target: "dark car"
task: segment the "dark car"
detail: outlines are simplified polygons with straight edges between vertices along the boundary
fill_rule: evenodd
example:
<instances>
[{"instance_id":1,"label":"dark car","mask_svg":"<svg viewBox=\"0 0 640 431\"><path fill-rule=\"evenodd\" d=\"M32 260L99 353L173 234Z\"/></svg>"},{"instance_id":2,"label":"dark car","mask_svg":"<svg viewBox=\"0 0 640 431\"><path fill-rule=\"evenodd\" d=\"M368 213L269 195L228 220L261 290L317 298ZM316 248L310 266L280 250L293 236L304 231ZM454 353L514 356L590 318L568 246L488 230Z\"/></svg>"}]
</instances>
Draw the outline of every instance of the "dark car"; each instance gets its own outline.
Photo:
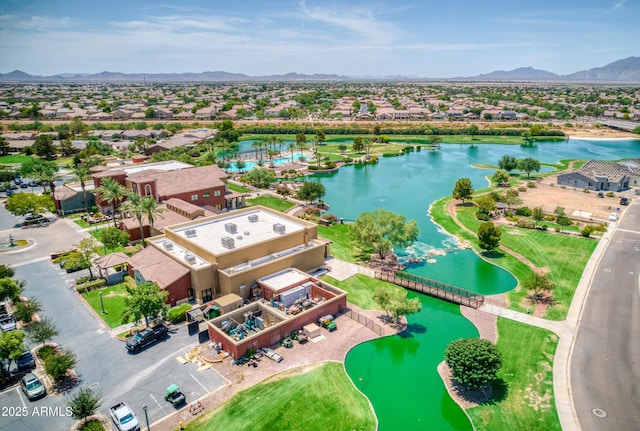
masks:
<instances>
[{"instance_id":1,"label":"dark car","mask_svg":"<svg viewBox=\"0 0 640 431\"><path fill-rule=\"evenodd\" d=\"M11 183L10 185L10 189L13 190L15 190L19 188L18 185L14 184L16 183Z\"/></svg>"},{"instance_id":2,"label":"dark car","mask_svg":"<svg viewBox=\"0 0 640 431\"><path fill-rule=\"evenodd\" d=\"M20 386L27 398L31 401L41 397L45 396L47 392L45 387L42 383L34 374L28 373L22 378L20 382Z\"/></svg>"},{"instance_id":3,"label":"dark car","mask_svg":"<svg viewBox=\"0 0 640 431\"><path fill-rule=\"evenodd\" d=\"M30 188L31 187L35 187L40 185L39 184L37 181L33 180L29 183Z\"/></svg>"},{"instance_id":4,"label":"dark car","mask_svg":"<svg viewBox=\"0 0 640 431\"><path fill-rule=\"evenodd\" d=\"M15 178L14 181L15 184L19 185L23 183L22 179L20 178Z\"/></svg>"},{"instance_id":5,"label":"dark car","mask_svg":"<svg viewBox=\"0 0 640 431\"><path fill-rule=\"evenodd\" d=\"M28 188L28 184L27 184L23 182L23 183L20 184L20 188Z\"/></svg>"},{"instance_id":6,"label":"dark car","mask_svg":"<svg viewBox=\"0 0 640 431\"><path fill-rule=\"evenodd\" d=\"M128 351L133 352L137 352L143 347L147 345L155 342L167 336L168 332L168 328L164 325L161 324L151 328L146 328L138 332L133 336L126 341L125 345Z\"/></svg>"},{"instance_id":7,"label":"dark car","mask_svg":"<svg viewBox=\"0 0 640 431\"><path fill-rule=\"evenodd\" d=\"M620 201L620 205L629 205L629 199L626 197L621 197Z\"/></svg>"},{"instance_id":8,"label":"dark car","mask_svg":"<svg viewBox=\"0 0 640 431\"><path fill-rule=\"evenodd\" d=\"M30 351L26 351L16 360L18 370L20 371L25 370L29 370L35 368L36 366L35 358L33 356Z\"/></svg>"}]
</instances>

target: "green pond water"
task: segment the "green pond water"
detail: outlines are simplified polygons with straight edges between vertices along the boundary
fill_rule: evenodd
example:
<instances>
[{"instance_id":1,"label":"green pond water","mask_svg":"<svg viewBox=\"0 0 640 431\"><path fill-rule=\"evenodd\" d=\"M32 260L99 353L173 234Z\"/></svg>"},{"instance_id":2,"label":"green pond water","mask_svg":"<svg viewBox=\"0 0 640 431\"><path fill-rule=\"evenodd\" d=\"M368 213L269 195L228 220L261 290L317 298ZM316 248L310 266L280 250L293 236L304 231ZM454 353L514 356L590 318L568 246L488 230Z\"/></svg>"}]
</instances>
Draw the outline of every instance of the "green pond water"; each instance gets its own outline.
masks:
<instances>
[{"instance_id":1,"label":"green pond water","mask_svg":"<svg viewBox=\"0 0 640 431\"><path fill-rule=\"evenodd\" d=\"M517 158L532 157L544 162L553 163L563 159L587 159L610 160L640 156L640 140L573 140L560 142L538 143L532 147L483 144L474 146L451 144L443 145L441 150L417 152L394 158L381 158L377 165L343 167L337 173L313 176L310 180L319 181L326 187L325 201L331 205L330 212L347 220L355 220L360 213L378 208L386 208L416 220L421 230L418 242L407 250L396 250L400 255L411 254L422 256L432 249L446 252L446 256L435 256L436 263L409 267L407 271L484 294L494 294L513 290L517 281L507 272L487 263L469 250L457 250L455 239L440 230L431 220L427 213L431 202L450 194L458 178L469 177L477 190L487 185L486 176L493 174L492 170L470 168L476 164L495 164L505 153ZM404 333L367 342L353 348L346 357L345 364L347 372L355 384L370 400L378 417L380 430L472 430L471 425L465 414L450 398L436 370L437 364L443 360L445 348L450 342L459 338L479 336L475 327L460 314L459 306L411 292L410 297L419 297L423 305L422 311L408 318L409 328Z\"/></svg>"}]
</instances>

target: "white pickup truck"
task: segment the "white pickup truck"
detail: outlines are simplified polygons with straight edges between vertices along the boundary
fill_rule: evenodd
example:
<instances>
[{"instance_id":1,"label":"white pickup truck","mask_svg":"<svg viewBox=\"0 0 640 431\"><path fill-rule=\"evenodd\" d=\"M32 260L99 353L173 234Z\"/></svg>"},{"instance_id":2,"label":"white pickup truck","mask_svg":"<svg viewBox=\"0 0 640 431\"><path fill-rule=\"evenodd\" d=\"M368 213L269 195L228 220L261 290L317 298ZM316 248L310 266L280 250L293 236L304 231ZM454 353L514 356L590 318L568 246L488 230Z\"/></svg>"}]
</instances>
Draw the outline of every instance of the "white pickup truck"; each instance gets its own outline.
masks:
<instances>
[{"instance_id":1,"label":"white pickup truck","mask_svg":"<svg viewBox=\"0 0 640 431\"><path fill-rule=\"evenodd\" d=\"M140 431L140 426L138 421L135 415L132 411L123 401L109 408L111 417L114 423L119 431Z\"/></svg>"}]
</instances>

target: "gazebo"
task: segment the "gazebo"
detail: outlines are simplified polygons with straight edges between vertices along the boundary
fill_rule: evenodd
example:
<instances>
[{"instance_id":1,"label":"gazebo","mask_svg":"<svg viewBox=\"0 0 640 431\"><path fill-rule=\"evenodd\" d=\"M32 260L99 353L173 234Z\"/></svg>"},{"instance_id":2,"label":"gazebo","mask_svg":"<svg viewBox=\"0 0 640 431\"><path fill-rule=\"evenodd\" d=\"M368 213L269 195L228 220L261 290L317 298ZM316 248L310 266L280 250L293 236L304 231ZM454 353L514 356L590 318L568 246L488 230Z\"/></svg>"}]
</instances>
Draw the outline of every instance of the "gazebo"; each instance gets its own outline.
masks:
<instances>
[{"instance_id":1,"label":"gazebo","mask_svg":"<svg viewBox=\"0 0 640 431\"><path fill-rule=\"evenodd\" d=\"M98 268L100 277L106 279L108 285L114 284L123 281L124 277L127 273L128 261L129 257L121 252L116 252L101 257L95 260L95 264ZM116 271L109 275L108 269L120 266L120 270Z\"/></svg>"}]
</instances>

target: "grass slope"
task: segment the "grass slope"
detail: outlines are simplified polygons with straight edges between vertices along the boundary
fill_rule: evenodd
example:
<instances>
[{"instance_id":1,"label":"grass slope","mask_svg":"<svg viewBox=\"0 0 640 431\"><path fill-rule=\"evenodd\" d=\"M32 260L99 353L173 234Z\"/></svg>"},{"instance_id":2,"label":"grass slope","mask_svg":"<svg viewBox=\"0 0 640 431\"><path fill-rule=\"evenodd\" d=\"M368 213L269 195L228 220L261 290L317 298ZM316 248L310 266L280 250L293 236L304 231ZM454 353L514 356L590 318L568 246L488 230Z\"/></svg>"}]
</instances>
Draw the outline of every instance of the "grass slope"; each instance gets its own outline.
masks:
<instances>
[{"instance_id":1,"label":"grass slope","mask_svg":"<svg viewBox=\"0 0 640 431\"><path fill-rule=\"evenodd\" d=\"M321 279L339 288L348 292L348 301L366 310L380 309L373 299L373 294L378 287L383 286L391 290L403 290L402 288L393 284L379 280L360 274L356 274L342 281L337 280L325 275L321 276Z\"/></svg>"},{"instance_id":2,"label":"grass slope","mask_svg":"<svg viewBox=\"0 0 640 431\"><path fill-rule=\"evenodd\" d=\"M467 410L477 431L504 430L513 430L546 431L561 430L554 399L552 373L553 359L557 345L558 337L549 331L506 319L498 318L498 337L497 346L503 356L503 365L498 377L502 380L493 385L494 399L485 404Z\"/></svg>"},{"instance_id":3,"label":"grass slope","mask_svg":"<svg viewBox=\"0 0 640 431\"><path fill-rule=\"evenodd\" d=\"M284 212L295 205L293 202L287 201L271 196L260 196L246 200L249 205L259 205L276 210L277 211Z\"/></svg>"},{"instance_id":4,"label":"grass slope","mask_svg":"<svg viewBox=\"0 0 640 431\"><path fill-rule=\"evenodd\" d=\"M185 430L193 431L236 430L234 431L249 430L253 431L290 430L320 431L329 430L375 430L377 421L368 401L353 385L346 374L341 363L326 363L309 371L300 368L274 376L265 382L238 393L218 409L189 424Z\"/></svg>"}]
</instances>

